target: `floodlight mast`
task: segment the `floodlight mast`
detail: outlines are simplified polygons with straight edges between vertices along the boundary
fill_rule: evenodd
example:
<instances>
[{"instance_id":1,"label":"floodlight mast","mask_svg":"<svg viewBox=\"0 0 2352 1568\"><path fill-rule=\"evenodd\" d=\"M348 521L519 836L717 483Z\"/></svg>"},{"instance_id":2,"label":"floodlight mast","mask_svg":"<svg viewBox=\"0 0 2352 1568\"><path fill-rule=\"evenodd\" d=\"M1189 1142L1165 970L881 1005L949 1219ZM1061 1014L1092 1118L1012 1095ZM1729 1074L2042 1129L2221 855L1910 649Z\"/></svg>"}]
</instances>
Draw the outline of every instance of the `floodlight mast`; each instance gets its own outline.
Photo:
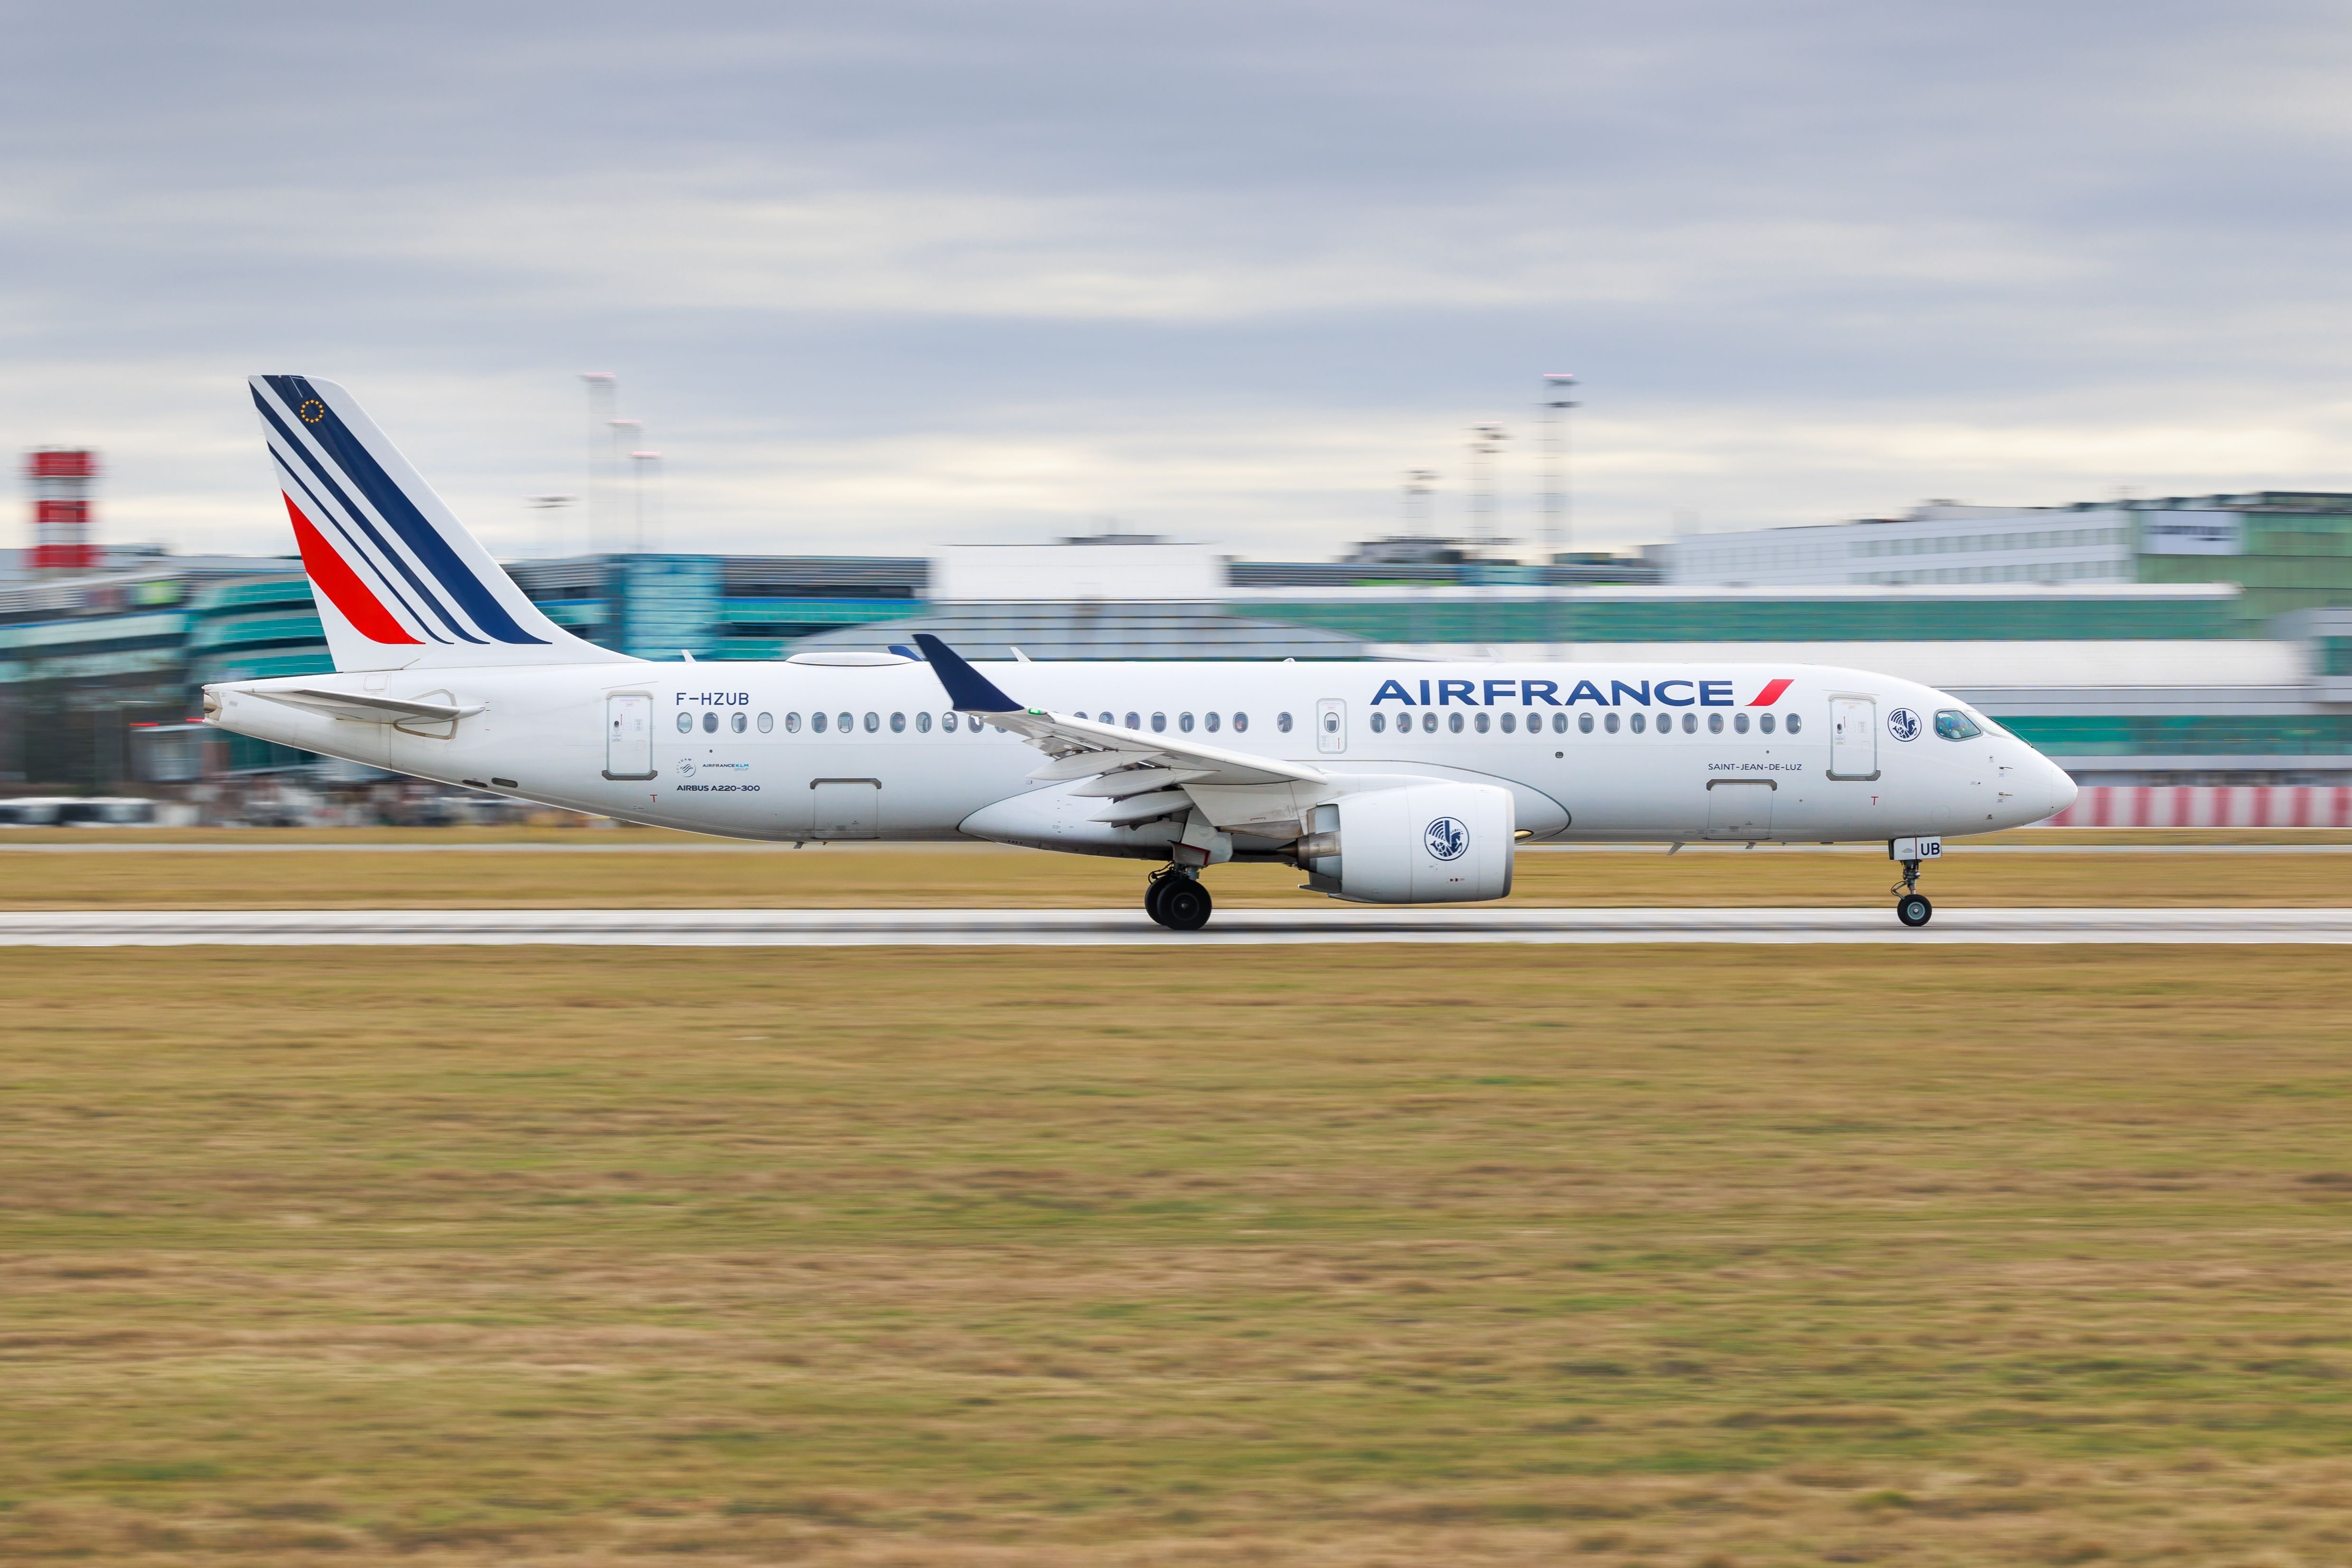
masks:
<instances>
[{"instance_id":1,"label":"floodlight mast","mask_svg":"<svg viewBox=\"0 0 2352 1568\"><path fill-rule=\"evenodd\" d=\"M1578 383L1573 372L1548 372L1543 376L1544 394L1541 404L1545 434L1546 487L1544 508L1544 551L1549 558L1567 552L1570 537L1570 507L1567 476L1568 444L1566 413L1579 406L1570 395Z\"/></svg>"},{"instance_id":2,"label":"floodlight mast","mask_svg":"<svg viewBox=\"0 0 2352 1568\"><path fill-rule=\"evenodd\" d=\"M609 371L592 371L580 374L587 393L589 415L585 518L586 548L592 556L603 548L602 532L610 526L607 465L607 454L611 442L610 423L614 414L617 391L615 375Z\"/></svg>"},{"instance_id":3,"label":"floodlight mast","mask_svg":"<svg viewBox=\"0 0 2352 1568\"><path fill-rule=\"evenodd\" d=\"M1505 542L1497 527L1494 462L1508 436L1501 424L1483 422L1471 427L1468 453L1472 486L1471 499L1472 516L1470 531L1474 549L1483 556Z\"/></svg>"}]
</instances>

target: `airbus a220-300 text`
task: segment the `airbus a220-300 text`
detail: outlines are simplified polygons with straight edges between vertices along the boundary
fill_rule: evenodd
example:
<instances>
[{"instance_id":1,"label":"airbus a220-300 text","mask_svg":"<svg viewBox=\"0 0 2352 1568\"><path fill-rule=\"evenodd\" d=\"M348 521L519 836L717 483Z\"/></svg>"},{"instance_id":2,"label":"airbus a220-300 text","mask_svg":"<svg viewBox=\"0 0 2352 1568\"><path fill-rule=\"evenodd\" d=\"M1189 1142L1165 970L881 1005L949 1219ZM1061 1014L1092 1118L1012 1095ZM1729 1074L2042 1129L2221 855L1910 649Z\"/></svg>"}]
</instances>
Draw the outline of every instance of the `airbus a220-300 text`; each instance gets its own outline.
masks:
<instances>
[{"instance_id":1,"label":"airbus a220-300 text","mask_svg":"<svg viewBox=\"0 0 2352 1568\"><path fill-rule=\"evenodd\" d=\"M1198 930L1213 908L1202 872L1227 862L1278 862L1301 869L1310 890L1372 904L1480 901L1508 895L1517 844L1573 841L1885 841L1905 870L1897 915L1916 926L1932 915L1916 875L1945 837L2030 824L2071 804L2076 789L2062 769L1962 701L1916 683L1852 668L1724 663L1026 662L975 665L928 633L889 653L813 653L769 663L646 662L592 644L561 629L526 597L340 385L292 374L251 380L269 455L333 657L335 674L208 685L206 720L244 735L447 783L636 822L763 841L984 841L1151 863L1144 906L1165 927Z\"/></svg>"}]
</instances>

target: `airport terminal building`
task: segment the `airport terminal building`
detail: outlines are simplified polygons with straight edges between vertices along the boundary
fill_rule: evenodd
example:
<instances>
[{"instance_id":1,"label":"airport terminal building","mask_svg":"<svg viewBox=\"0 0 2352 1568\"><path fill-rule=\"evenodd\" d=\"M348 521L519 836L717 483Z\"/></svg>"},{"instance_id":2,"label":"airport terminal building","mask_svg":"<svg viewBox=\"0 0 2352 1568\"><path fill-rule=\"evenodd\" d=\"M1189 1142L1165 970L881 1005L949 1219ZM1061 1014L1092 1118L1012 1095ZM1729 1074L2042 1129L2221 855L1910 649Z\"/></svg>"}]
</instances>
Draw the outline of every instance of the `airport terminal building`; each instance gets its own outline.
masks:
<instances>
[{"instance_id":1,"label":"airport terminal building","mask_svg":"<svg viewBox=\"0 0 2352 1568\"><path fill-rule=\"evenodd\" d=\"M931 558L629 554L510 562L517 581L557 622L597 643L646 658L773 659L825 647L887 647L928 629L974 658L1231 659L1696 657L1849 664L1955 690L2053 756L2085 784L2352 785L2352 587L2239 584L2221 573L2256 556L2183 556L2215 580L2150 581L2146 555L2129 558L2138 580L2087 571L2053 580L1712 584L1666 581L1637 562L1507 567L1473 561L1233 562L1201 547L1126 538L1049 546L953 548ZM193 724L199 688L212 681L321 673L331 668L307 582L291 558L188 558L114 550L75 574L19 575L0 591L0 789L172 787L340 767ZM2095 517L2033 534L2147 528ZM2241 545L2276 538L2272 524L2242 522ZM1920 517L1888 539L1956 521ZM2072 542L2021 549L2107 549Z\"/></svg>"}]
</instances>

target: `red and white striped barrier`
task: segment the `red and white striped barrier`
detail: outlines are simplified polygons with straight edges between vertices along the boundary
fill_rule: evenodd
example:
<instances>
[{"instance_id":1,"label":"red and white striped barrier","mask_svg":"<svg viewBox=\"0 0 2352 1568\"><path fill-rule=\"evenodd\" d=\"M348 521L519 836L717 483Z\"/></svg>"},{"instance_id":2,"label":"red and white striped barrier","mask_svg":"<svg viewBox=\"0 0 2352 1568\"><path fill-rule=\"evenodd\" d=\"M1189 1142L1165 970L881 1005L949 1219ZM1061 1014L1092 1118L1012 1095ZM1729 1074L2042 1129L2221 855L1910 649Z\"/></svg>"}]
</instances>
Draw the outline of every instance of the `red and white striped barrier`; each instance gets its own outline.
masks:
<instances>
[{"instance_id":1,"label":"red and white striped barrier","mask_svg":"<svg viewBox=\"0 0 2352 1568\"><path fill-rule=\"evenodd\" d=\"M2083 788L2074 806L2038 825L2059 827L2173 828L2352 828L2352 786L2094 786Z\"/></svg>"}]
</instances>

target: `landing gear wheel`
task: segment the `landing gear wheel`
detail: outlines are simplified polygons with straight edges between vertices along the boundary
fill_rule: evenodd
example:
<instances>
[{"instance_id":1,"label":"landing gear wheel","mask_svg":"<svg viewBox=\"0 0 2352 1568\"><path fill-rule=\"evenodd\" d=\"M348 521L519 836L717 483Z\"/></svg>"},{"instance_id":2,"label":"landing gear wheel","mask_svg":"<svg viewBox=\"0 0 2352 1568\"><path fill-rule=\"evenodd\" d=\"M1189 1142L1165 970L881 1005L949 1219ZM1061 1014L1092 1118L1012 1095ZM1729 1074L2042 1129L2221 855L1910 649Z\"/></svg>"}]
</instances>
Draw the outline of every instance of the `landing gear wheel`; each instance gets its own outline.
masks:
<instances>
[{"instance_id":1,"label":"landing gear wheel","mask_svg":"<svg viewBox=\"0 0 2352 1568\"><path fill-rule=\"evenodd\" d=\"M1198 881L1187 876L1170 877L1161 886L1157 915L1160 924L1174 931L1188 932L1198 931L1207 925L1214 906L1208 890Z\"/></svg>"},{"instance_id":2,"label":"landing gear wheel","mask_svg":"<svg viewBox=\"0 0 2352 1568\"><path fill-rule=\"evenodd\" d=\"M1914 893L1900 898L1895 906L1896 916L1905 926L1916 929L1926 926L1933 915L1933 905L1926 896Z\"/></svg>"},{"instance_id":3,"label":"landing gear wheel","mask_svg":"<svg viewBox=\"0 0 2352 1568\"><path fill-rule=\"evenodd\" d=\"M1145 913L1156 923L1165 925L1167 922L1161 908L1162 897L1171 878L1160 874L1148 881L1143 902Z\"/></svg>"}]
</instances>

